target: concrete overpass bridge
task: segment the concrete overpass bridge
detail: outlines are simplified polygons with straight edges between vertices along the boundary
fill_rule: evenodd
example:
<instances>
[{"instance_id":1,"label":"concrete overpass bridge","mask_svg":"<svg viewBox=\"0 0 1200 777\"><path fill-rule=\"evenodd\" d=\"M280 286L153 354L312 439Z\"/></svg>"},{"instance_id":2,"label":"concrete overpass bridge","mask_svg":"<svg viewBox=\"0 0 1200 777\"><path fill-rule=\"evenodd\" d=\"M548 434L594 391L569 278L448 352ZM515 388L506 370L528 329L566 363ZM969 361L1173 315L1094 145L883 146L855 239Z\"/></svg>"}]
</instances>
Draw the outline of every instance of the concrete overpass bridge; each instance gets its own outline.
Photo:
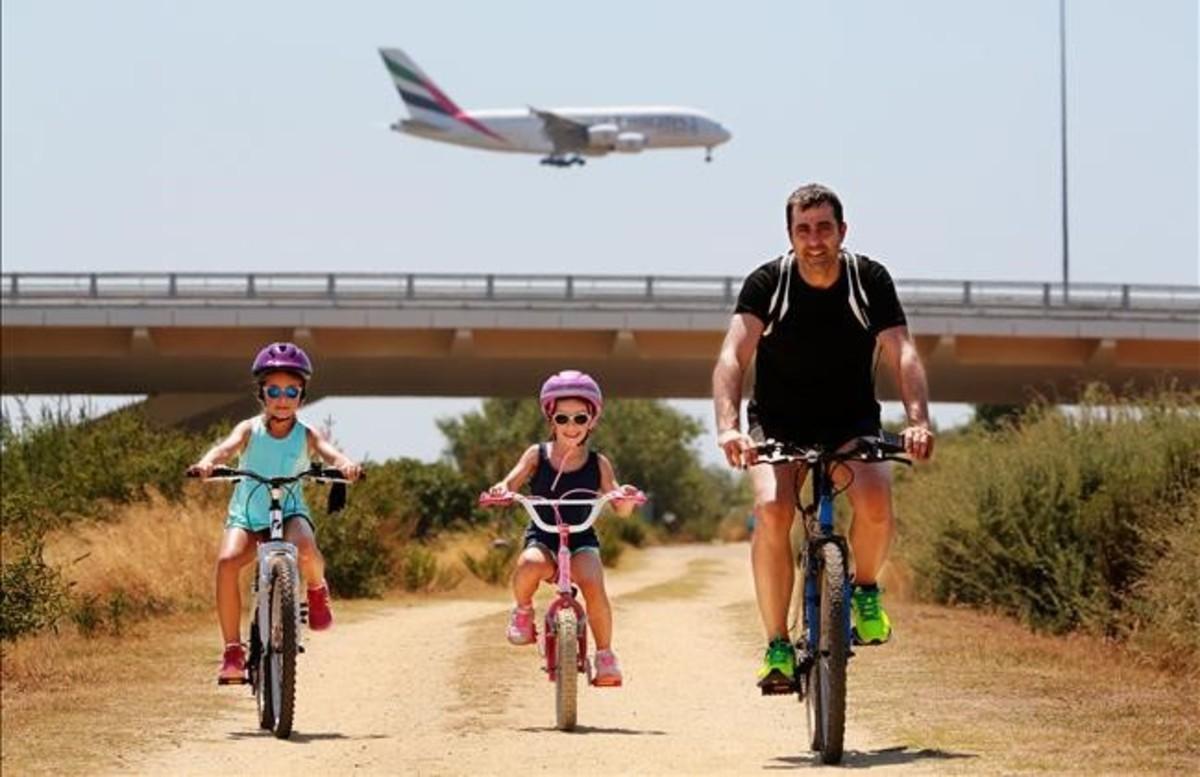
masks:
<instances>
[{"instance_id":1,"label":"concrete overpass bridge","mask_svg":"<svg viewBox=\"0 0 1200 777\"><path fill-rule=\"evenodd\" d=\"M3 273L0 277L0 389L5 393L149 394L150 409L165 420L203 423L225 413L249 411L247 364L260 345L273 340L293 340L311 350L319 366L313 396L527 396L547 373L570 366L595 372L613 396L709 397L711 369L742 279L734 277L366 273ZM1165 379L1200 388L1200 286L1073 284L1066 295L1058 283L897 280L897 288L928 370L934 401L1018 403L1036 392L1070 401L1083 381L1100 380L1116 386L1148 386ZM897 397L881 373L880 396Z\"/></svg>"}]
</instances>

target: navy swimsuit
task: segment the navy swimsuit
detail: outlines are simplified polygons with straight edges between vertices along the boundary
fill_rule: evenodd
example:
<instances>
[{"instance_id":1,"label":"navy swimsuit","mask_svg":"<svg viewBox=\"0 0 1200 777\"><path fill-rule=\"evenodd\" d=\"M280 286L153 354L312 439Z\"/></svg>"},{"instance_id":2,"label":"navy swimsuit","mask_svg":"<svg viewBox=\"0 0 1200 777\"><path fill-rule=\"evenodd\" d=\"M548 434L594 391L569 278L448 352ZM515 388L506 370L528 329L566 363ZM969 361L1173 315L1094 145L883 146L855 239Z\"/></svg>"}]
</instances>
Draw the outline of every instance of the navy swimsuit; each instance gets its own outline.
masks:
<instances>
[{"instance_id":1,"label":"navy swimsuit","mask_svg":"<svg viewBox=\"0 0 1200 777\"><path fill-rule=\"evenodd\" d=\"M559 472L551 465L548 454L549 443L538 445L538 464L529 486L532 495L555 499L575 489L588 489L586 493L576 493L566 498L591 499L600 489L601 479L598 453L590 450L584 465L576 470L563 472L555 488L550 488ZM548 551L553 558L560 547L558 534L542 531L531 520L525 532L524 547L538 546ZM599 553L599 539L593 527L583 532L570 534L568 548L572 554L587 550ZM578 524L585 520L591 509L588 505L559 507L559 513L565 523ZM536 508L543 521L550 525L555 525L554 509L548 506Z\"/></svg>"}]
</instances>

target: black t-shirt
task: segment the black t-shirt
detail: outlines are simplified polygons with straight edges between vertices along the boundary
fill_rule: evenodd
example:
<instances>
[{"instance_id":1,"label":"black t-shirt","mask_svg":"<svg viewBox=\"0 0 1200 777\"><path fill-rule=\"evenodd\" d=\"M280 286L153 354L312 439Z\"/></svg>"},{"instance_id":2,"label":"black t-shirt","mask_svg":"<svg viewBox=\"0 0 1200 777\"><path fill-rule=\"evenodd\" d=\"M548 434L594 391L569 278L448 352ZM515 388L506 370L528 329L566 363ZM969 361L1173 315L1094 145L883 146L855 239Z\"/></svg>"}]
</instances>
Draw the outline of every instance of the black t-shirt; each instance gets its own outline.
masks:
<instances>
[{"instance_id":1,"label":"black t-shirt","mask_svg":"<svg viewBox=\"0 0 1200 777\"><path fill-rule=\"evenodd\" d=\"M890 276L882 265L861 255L856 258L844 252L839 279L828 289L813 288L804 281L793 261L787 286L787 305L784 311L781 260L777 258L758 267L744 281L735 311L756 316L768 327L757 345L755 386L749 413L765 428L796 443L835 442L863 432L863 424L879 426L880 407L874 396L874 356L878 332L907 322ZM857 270L858 287L853 305L851 299L851 269ZM848 267L847 261L857 261L855 268Z\"/></svg>"}]
</instances>

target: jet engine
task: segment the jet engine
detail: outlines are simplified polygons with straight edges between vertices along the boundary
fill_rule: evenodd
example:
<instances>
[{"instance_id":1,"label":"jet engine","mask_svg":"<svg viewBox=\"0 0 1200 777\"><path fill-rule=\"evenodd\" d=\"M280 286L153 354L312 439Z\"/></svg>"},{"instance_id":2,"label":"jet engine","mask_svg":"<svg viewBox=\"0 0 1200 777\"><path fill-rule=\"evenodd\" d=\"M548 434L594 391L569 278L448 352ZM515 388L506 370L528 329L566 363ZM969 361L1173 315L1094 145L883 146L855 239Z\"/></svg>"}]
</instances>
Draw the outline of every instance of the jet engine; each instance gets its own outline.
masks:
<instances>
[{"instance_id":1,"label":"jet engine","mask_svg":"<svg viewBox=\"0 0 1200 777\"><path fill-rule=\"evenodd\" d=\"M614 146L615 150L619 152L632 153L640 152L645 146L645 135L637 132L624 132L617 135Z\"/></svg>"},{"instance_id":2,"label":"jet engine","mask_svg":"<svg viewBox=\"0 0 1200 777\"><path fill-rule=\"evenodd\" d=\"M587 127L588 145L593 148L612 148L619 138L619 128L614 124L597 124Z\"/></svg>"}]
</instances>

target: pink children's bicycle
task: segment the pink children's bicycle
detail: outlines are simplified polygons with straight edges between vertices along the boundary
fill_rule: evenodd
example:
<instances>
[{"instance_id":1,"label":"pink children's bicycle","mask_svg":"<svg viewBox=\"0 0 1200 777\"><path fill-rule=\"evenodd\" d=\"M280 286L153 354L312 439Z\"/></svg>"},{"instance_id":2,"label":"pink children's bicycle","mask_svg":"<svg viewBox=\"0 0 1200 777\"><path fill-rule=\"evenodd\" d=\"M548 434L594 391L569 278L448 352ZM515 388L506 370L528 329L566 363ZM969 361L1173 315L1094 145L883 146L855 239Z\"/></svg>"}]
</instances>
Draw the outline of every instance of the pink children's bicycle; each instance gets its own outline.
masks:
<instances>
[{"instance_id":1,"label":"pink children's bicycle","mask_svg":"<svg viewBox=\"0 0 1200 777\"><path fill-rule=\"evenodd\" d=\"M640 492L629 494L618 491L603 494L585 489L575 489L556 499L510 493L496 495L486 492L480 495L479 504L486 507L510 505L515 502L523 506L535 524L544 531L559 534L557 559L557 592L545 615L545 626L539 635L539 649L546 661L546 671L550 680L555 683L556 709L556 728L565 731L574 730L577 718L577 677L582 673L592 682L591 663L587 656L587 625L586 614L571 580L569 534L584 532L591 527L607 502L619 499L644 504L647 498ZM588 506L592 508L586 519L576 525L563 522L559 508L564 506ZM555 525L551 525L542 519L536 507L551 507L554 513ZM588 494L592 498L569 498L576 493Z\"/></svg>"}]
</instances>

